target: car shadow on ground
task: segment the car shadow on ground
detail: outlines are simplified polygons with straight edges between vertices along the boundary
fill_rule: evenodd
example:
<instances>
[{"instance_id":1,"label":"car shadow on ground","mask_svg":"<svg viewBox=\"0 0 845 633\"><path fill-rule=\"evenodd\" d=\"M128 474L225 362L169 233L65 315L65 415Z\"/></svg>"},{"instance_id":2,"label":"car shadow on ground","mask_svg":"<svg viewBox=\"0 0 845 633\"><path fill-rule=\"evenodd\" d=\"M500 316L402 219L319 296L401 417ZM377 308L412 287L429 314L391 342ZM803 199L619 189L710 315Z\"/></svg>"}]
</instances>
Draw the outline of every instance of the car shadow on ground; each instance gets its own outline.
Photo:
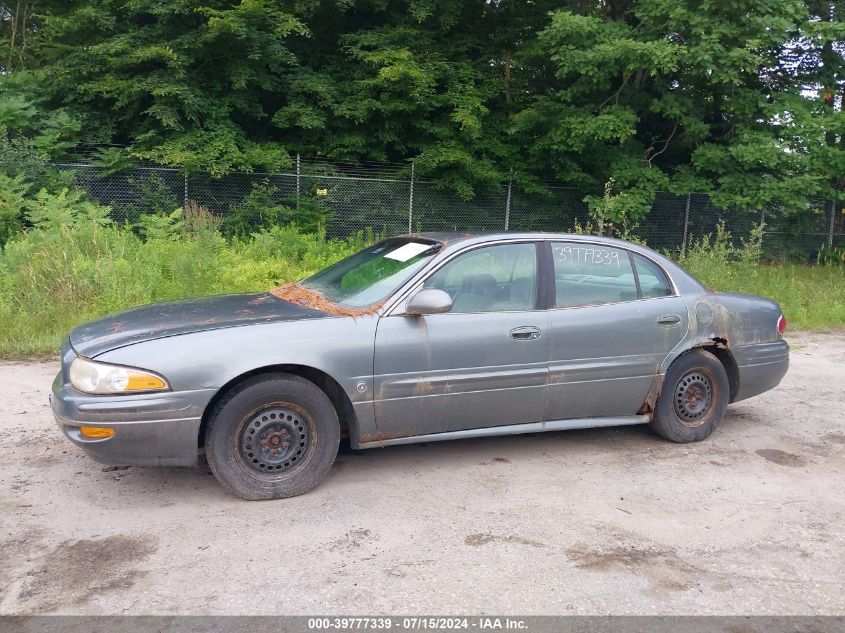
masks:
<instances>
[{"instance_id":1,"label":"car shadow on ground","mask_svg":"<svg viewBox=\"0 0 845 633\"><path fill-rule=\"evenodd\" d=\"M344 484L350 477L363 482L389 478L396 486L409 471L422 466L426 468L452 468L458 476L462 469L485 464L519 464L541 458L564 462L587 457L613 461L624 459L636 462L638 457L651 460L729 452L745 426L757 423L753 411L731 408L715 434L702 443L678 445L659 438L645 425L624 426L463 439L440 442L431 442L358 450L351 449L348 439L342 440L336 461L327 479L317 488L324 494L333 495L336 487ZM220 501L223 497L237 504L240 500L230 496L218 485L202 456L197 468L151 467L111 467L90 463L86 475L101 485L124 487L127 495L132 495L132 503L142 506L149 502L158 507L162 506L161 499L153 499L149 493L160 493L167 503Z\"/></svg>"}]
</instances>

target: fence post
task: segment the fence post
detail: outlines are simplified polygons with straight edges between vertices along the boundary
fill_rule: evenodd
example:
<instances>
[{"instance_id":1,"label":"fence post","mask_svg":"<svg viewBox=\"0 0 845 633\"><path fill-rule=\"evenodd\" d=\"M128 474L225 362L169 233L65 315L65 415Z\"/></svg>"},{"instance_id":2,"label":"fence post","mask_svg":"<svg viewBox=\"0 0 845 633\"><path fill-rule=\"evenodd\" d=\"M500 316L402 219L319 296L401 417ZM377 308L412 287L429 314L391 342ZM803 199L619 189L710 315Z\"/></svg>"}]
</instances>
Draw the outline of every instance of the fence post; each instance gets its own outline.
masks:
<instances>
[{"instance_id":1,"label":"fence post","mask_svg":"<svg viewBox=\"0 0 845 633\"><path fill-rule=\"evenodd\" d=\"M183 204L183 213L187 214L188 208L188 195L189 197L188 188L188 173L186 170L184 173Z\"/></svg>"},{"instance_id":2,"label":"fence post","mask_svg":"<svg viewBox=\"0 0 845 633\"><path fill-rule=\"evenodd\" d=\"M760 230L759 247L762 251L765 231L765 207L761 208L760 225Z\"/></svg>"},{"instance_id":3,"label":"fence post","mask_svg":"<svg viewBox=\"0 0 845 633\"><path fill-rule=\"evenodd\" d=\"M511 177L509 178L507 192L505 213L505 217L504 230L507 231L509 230L509 221L511 204L512 184L512 169L511 172Z\"/></svg>"},{"instance_id":4,"label":"fence post","mask_svg":"<svg viewBox=\"0 0 845 633\"><path fill-rule=\"evenodd\" d=\"M411 168L411 174L409 192L409 201L408 224L408 233L412 233L413 231L412 227L413 223L413 212L414 190L415 165L412 161Z\"/></svg>"},{"instance_id":5,"label":"fence post","mask_svg":"<svg viewBox=\"0 0 845 633\"><path fill-rule=\"evenodd\" d=\"M299 209L300 201L301 181L300 183L301 175L301 159L300 154L301 153L297 152L296 159L296 208Z\"/></svg>"},{"instance_id":6,"label":"fence post","mask_svg":"<svg viewBox=\"0 0 845 633\"><path fill-rule=\"evenodd\" d=\"M830 217L828 237L828 244L829 248L833 248L833 241L835 224L835 220L836 204L835 200L831 199L830 204Z\"/></svg>"},{"instance_id":7,"label":"fence post","mask_svg":"<svg viewBox=\"0 0 845 633\"><path fill-rule=\"evenodd\" d=\"M687 247L688 233L688 228L690 207L691 199L691 193L688 193L686 201L685 209L684 224L683 232L682 249L681 251L682 255L685 255Z\"/></svg>"}]
</instances>

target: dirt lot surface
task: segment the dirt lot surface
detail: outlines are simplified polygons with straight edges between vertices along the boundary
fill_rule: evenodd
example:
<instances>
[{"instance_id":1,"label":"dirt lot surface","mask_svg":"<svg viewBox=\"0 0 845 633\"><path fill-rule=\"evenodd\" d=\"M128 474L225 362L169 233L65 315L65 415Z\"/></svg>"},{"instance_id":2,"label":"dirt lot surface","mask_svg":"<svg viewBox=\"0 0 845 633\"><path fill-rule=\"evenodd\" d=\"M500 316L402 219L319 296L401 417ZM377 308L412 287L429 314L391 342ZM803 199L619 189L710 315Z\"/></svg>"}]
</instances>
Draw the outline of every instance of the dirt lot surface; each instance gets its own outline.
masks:
<instances>
[{"instance_id":1,"label":"dirt lot surface","mask_svg":"<svg viewBox=\"0 0 845 633\"><path fill-rule=\"evenodd\" d=\"M225 495L207 469L109 469L94 463L64 439L51 417L46 401L56 362L0 364L0 613L154 614L459 613L566 614L845 614L845 335L793 335L792 367L781 386L766 395L731 406L723 424L707 442L677 446L654 437L646 427L576 431L397 447L341 454L328 480L306 496L273 502L245 502Z\"/></svg>"}]
</instances>

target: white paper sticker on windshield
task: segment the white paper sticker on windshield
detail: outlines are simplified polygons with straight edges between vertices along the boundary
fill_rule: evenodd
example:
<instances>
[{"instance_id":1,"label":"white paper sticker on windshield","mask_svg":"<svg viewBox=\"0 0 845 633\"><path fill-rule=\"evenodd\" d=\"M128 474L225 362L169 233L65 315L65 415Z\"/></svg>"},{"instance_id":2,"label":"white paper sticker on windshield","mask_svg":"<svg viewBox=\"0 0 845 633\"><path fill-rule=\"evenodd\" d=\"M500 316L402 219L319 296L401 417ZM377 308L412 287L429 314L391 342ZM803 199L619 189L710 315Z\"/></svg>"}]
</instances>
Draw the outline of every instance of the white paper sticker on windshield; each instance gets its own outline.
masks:
<instances>
[{"instance_id":1,"label":"white paper sticker on windshield","mask_svg":"<svg viewBox=\"0 0 845 633\"><path fill-rule=\"evenodd\" d=\"M403 262L405 262L425 251L431 248L431 244L410 242L384 255L384 257Z\"/></svg>"}]
</instances>

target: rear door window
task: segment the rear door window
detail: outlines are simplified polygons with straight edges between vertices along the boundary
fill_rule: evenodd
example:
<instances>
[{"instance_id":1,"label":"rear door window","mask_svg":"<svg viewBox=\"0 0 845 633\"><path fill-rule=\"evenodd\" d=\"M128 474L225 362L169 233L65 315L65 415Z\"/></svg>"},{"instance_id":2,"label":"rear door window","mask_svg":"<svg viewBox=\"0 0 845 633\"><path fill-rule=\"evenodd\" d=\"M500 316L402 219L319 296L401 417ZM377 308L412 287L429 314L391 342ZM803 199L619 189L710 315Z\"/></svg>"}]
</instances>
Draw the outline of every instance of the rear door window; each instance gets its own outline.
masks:
<instances>
[{"instance_id":1,"label":"rear door window","mask_svg":"<svg viewBox=\"0 0 845 633\"><path fill-rule=\"evenodd\" d=\"M649 259L637 254L633 254L638 276L642 298L652 298L668 296L673 294L672 288L667 277L660 267Z\"/></svg>"},{"instance_id":2,"label":"rear door window","mask_svg":"<svg viewBox=\"0 0 845 633\"><path fill-rule=\"evenodd\" d=\"M567 307L613 303L637 300L638 296L637 284L628 254L625 250L601 245L572 242L552 242L551 246L553 254L556 298L554 307Z\"/></svg>"}]
</instances>

